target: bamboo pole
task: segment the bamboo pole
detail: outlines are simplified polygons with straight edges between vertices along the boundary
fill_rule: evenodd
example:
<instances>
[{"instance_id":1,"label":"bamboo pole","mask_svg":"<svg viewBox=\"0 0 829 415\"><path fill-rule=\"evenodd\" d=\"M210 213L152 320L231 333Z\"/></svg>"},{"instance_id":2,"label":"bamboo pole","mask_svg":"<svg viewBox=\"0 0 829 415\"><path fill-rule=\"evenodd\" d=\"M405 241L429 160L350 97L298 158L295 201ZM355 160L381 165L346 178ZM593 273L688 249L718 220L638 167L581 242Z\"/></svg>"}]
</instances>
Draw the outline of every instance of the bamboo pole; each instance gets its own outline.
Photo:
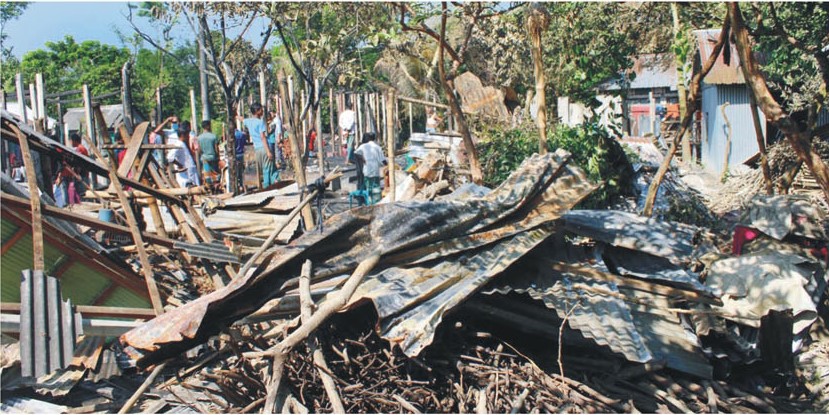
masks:
<instances>
[{"instance_id":1,"label":"bamboo pole","mask_svg":"<svg viewBox=\"0 0 829 415\"><path fill-rule=\"evenodd\" d=\"M409 134L410 140L413 133L413 117L412 104L413 103L409 102L407 104L408 108L409 126Z\"/></svg>"},{"instance_id":2,"label":"bamboo pole","mask_svg":"<svg viewBox=\"0 0 829 415\"><path fill-rule=\"evenodd\" d=\"M394 157L395 153L394 132L394 125L393 118L391 113L394 105L394 90L390 88L385 98L386 132L386 137L388 153L389 189L390 202L394 202L396 199L396 182Z\"/></svg>"}]
</instances>

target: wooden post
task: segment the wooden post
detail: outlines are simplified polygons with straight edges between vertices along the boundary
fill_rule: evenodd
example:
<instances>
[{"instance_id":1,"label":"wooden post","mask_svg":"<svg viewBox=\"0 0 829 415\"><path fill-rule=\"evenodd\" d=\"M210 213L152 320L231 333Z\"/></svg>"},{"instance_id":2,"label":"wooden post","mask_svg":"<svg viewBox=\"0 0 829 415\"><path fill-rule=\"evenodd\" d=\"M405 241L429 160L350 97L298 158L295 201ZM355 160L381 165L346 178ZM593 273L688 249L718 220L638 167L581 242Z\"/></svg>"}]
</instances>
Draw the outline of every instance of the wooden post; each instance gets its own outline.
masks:
<instances>
[{"instance_id":1,"label":"wooden post","mask_svg":"<svg viewBox=\"0 0 829 415\"><path fill-rule=\"evenodd\" d=\"M156 125L160 125L162 122L164 118L162 111L162 101L161 88L160 86L156 88Z\"/></svg>"},{"instance_id":2,"label":"wooden post","mask_svg":"<svg viewBox=\"0 0 829 415\"><path fill-rule=\"evenodd\" d=\"M198 121L196 107L195 91L191 88L189 92L190 96L191 121L192 125L191 127L194 132L198 133L201 131L200 122Z\"/></svg>"},{"instance_id":3,"label":"wooden post","mask_svg":"<svg viewBox=\"0 0 829 415\"><path fill-rule=\"evenodd\" d=\"M334 93L333 88L329 88L329 121L330 133L329 140L332 147L332 156L337 156L339 147L336 139L334 138L338 136L336 133L336 127L334 113L335 115L335 97Z\"/></svg>"},{"instance_id":4,"label":"wooden post","mask_svg":"<svg viewBox=\"0 0 829 415\"><path fill-rule=\"evenodd\" d=\"M121 93L123 117L124 117L124 123L129 134L132 134L134 125L131 90L130 73L131 63L128 59L124 64L121 71L122 79L122 89Z\"/></svg>"},{"instance_id":5,"label":"wooden post","mask_svg":"<svg viewBox=\"0 0 829 415\"><path fill-rule=\"evenodd\" d=\"M29 87L29 101L32 111L32 118L33 122L40 118L39 109L37 103L37 95L34 84L30 82ZM32 124L36 126L36 123Z\"/></svg>"},{"instance_id":6,"label":"wooden post","mask_svg":"<svg viewBox=\"0 0 829 415\"><path fill-rule=\"evenodd\" d=\"M27 122L27 114L25 102L25 93L23 87L23 79L21 73L17 73L15 77L16 87L17 100L21 116L25 125Z\"/></svg>"},{"instance_id":7,"label":"wooden post","mask_svg":"<svg viewBox=\"0 0 829 415\"><path fill-rule=\"evenodd\" d=\"M31 203L32 221L33 259L33 271L45 271L42 223L41 201L38 189L37 178L34 164L28 142L28 137L24 136L22 132L18 131L16 133L20 146L28 184ZM19 78L18 89L22 90L22 78Z\"/></svg>"},{"instance_id":8,"label":"wooden post","mask_svg":"<svg viewBox=\"0 0 829 415\"><path fill-rule=\"evenodd\" d=\"M43 77L42 73L36 73L35 79L35 83L37 100L38 114L38 118L43 118L44 130L48 130L48 118L46 113L45 96L45 89Z\"/></svg>"},{"instance_id":9,"label":"wooden post","mask_svg":"<svg viewBox=\"0 0 829 415\"><path fill-rule=\"evenodd\" d=\"M655 126L656 109L655 107L656 103L653 91L649 91L649 108L650 130L651 134L656 135Z\"/></svg>"},{"instance_id":10,"label":"wooden post","mask_svg":"<svg viewBox=\"0 0 829 415\"><path fill-rule=\"evenodd\" d=\"M409 133L410 140L413 133L413 117L412 104L413 103L409 102L407 103L408 107L409 127Z\"/></svg>"},{"instance_id":11,"label":"wooden post","mask_svg":"<svg viewBox=\"0 0 829 415\"><path fill-rule=\"evenodd\" d=\"M294 109L288 101L284 103L286 119L290 120L290 127L288 135L289 143L292 153L291 158L294 170L296 183L303 190L307 185L304 166L302 162L302 156L297 136L297 126L295 123L298 117L293 113ZM310 230L314 228L313 215L310 206L306 205L302 210L302 215L305 226L305 230ZM291 96L290 91L286 94L286 89L291 86L285 80L284 75L280 72L278 81L280 96L284 99Z\"/></svg>"},{"instance_id":12,"label":"wooden post","mask_svg":"<svg viewBox=\"0 0 829 415\"><path fill-rule=\"evenodd\" d=\"M259 75L259 90L260 102L266 112L264 119L266 119L268 111L268 105L266 89L266 81L265 74L264 70L260 70Z\"/></svg>"},{"instance_id":13,"label":"wooden post","mask_svg":"<svg viewBox=\"0 0 829 415\"><path fill-rule=\"evenodd\" d=\"M316 121L316 147L318 155L319 165L319 177L323 177L324 173L324 165L325 149L322 134L322 121L321 102L318 101L318 104L315 111L316 115L315 119ZM315 92L319 97L323 96L319 88L319 80L315 79Z\"/></svg>"},{"instance_id":14,"label":"wooden post","mask_svg":"<svg viewBox=\"0 0 829 415\"><path fill-rule=\"evenodd\" d=\"M353 94L352 105L355 105L355 109L357 117L357 125L355 141L359 144L363 134L362 117L363 119L362 112L361 94Z\"/></svg>"},{"instance_id":15,"label":"wooden post","mask_svg":"<svg viewBox=\"0 0 829 415\"><path fill-rule=\"evenodd\" d=\"M388 194L392 203L396 200L396 182L394 157L395 153L394 126L394 119L392 115L392 112L394 108L394 99L395 91L390 88L385 99L386 137L388 153L389 189Z\"/></svg>"},{"instance_id":16,"label":"wooden post","mask_svg":"<svg viewBox=\"0 0 829 415\"><path fill-rule=\"evenodd\" d=\"M91 96L88 85L84 84L82 87L82 93L83 97L85 121L86 127L86 134L92 141L93 145L96 145L96 137L94 133L95 129L94 126L92 109Z\"/></svg>"},{"instance_id":17,"label":"wooden post","mask_svg":"<svg viewBox=\"0 0 829 415\"><path fill-rule=\"evenodd\" d=\"M69 142L68 137L68 133L66 127L67 124L63 123L63 119L62 101L58 98L57 105L57 113L56 120L58 128L60 132L59 137L59 142L65 145Z\"/></svg>"}]
</instances>

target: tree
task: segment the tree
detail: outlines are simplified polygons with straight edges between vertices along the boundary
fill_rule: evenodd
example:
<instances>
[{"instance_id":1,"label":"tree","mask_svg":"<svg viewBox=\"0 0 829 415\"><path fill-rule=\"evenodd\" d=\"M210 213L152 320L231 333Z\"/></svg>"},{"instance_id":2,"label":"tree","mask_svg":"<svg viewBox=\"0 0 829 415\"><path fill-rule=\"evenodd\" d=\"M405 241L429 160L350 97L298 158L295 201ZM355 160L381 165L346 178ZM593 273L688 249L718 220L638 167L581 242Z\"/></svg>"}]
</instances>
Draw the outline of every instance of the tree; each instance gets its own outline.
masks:
<instances>
[{"instance_id":1,"label":"tree","mask_svg":"<svg viewBox=\"0 0 829 415\"><path fill-rule=\"evenodd\" d=\"M810 170L823 191L825 199L829 202L829 169L819 155L811 150L811 140L814 134L814 115L804 122L798 120L781 106L774 97L752 51L750 36L738 4L731 1L728 6L731 17L731 24L743 74L756 100L767 119L784 134L798 157ZM804 28L803 26L787 28L780 23L780 18L772 14L776 29L780 35L795 49L812 54L821 72L823 97L817 99L821 101L825 99L827 85L829 81L829 66L825 60L829 58L829 52L819 47L813 47L809 41L817 39L824 41L829 34L825 32L818 34L810 34L806 31L790 31ZM823 25L829 24L823 19ZM826 17L826 9L822 17ZM813 16L803 16L810 19ZM772 7L772 13L776 10Z\"/></svg>"},{"instance_id":2,"label":"tree","mask_svg":"<svg viewBox=\"0 0 829 415\"><path fill-rule=\"evenodd\" d=\"M24 2L12 2L2 1L0 4L0 74L2 74L2 79L0 79L0 84L9 89L13 89L14 75L18 70L19 66L19 62L12 52L13 48L8 46L6 41L8 36L5 32L5 28L7 23L20 17L30 3Z\"/></svg>"},{"instance_id":3,"label":"tree","mask_svg":"<svg viewBox=\"0 0 829 415\"><path fill-rule=\"evenodd\" d=\"M129 51L124 48L120 48L95 41L85 41L78 44L72 37L67 35L63 40L55 42L46 42L45 49L38 49L26 53L21 60L20 67L25 83L34 82L35 73L43 73L44 77L52 84L61 86L63 90L79 89L85 84L89 85L92 94L97 95L120 90L121 86L120 70L129 57Z\"/></svg>"},{"instance_id":4,"label":"tree","mask_svg":"<svg viewBox=\"0 0 829 415\"><path fill-rule=\"evenodd\" d=\"M399 24L403 31L422 33L438 42L437 64L440 81L445 96L462 135L465 149L469 158L472 181L476 183L483 183L482 170L468 124L462 110L453 85L454 78L458 76L462 67L466 61L465 57L475 28L480 20L498 15L502 12L494 11L494 5L482 3L473 3L453 4L452 12L464 19L464 25L463 36L458 43L459 47L454 47L447 36L447 19L450 11L446 2L442 2L440 10L440 28L438 33L426 24L426 18L431 11L428 5L399 3ZM449 72L446 71L445 55L449 54L451 65Z\"/></svg>"},{"instance_id":5,"label":"tree","mask_svg":"<svg viewBox=\"0 0 829 415\"><path fill-rule=\"evenodd\" d=\"M251 48L250 55L243 58L234 59L235 55L247 45L244 37L256 19L267 12L261 8L273 8L274 4L263 5L256 3L175 3L175 10L184 16L206 60L208 72L216 81L224 99L226 131L226 153L231 155L235 153L233 142L236 108L246 82L254 72L262 68L267 58L266 47L271 37L274 25L272 20L262 33L259 45L255 48ZM234 157L228 157L230 178L236 177L239 168ZM229 23L242 28L239 34L233 38L228 38L226 28ZM233 194L239 190L234 187Z\"/></svg>"},{"instance_id":6,"label":"tree","mask_svg":"<svg viewBox=\"0 0 829 415\"><path fill-rule=\"evenodd\" d=\"M527 28L532 45L532 50L534 73L536 81L535 94L538 105L537 119L537 123L539 130L539 154L547 154L547 133L545 83L541 39L542 32L549 26L550 20L549 14L542 8L536 4L531 10L527 19Z\"/></svg>"}]
</instances>

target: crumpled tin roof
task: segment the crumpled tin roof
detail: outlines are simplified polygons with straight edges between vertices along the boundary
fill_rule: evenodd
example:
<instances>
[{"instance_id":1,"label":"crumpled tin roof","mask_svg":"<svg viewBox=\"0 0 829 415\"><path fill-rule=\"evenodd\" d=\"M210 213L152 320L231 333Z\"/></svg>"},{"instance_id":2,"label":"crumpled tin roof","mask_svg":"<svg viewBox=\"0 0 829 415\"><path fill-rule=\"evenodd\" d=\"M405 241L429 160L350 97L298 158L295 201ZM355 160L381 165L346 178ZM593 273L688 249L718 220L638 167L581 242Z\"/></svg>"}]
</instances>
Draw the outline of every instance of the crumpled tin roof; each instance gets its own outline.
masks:
<instances>
[{"instance_id":1,"label":"crumpled tin roof","mask_svg":"<svg viewBox=\"0 0 829 415\"><path fill-rule=\"evenodd\" d=\"M231 323L256 311L270 299L284 294L291 286L287 280L300 274L301 265L309 258L315 263L314 280L318 281L349 273L365 258L380 253L383 259L378 267L365 278L353 303L364 297L372 297L371 284L396 284L383 274L407 277L398 293L375 303L381 315L387 317L381 323L384 335L396 338L407 353L415 354L431 341L431 333L418 338L407 331L408 327L435 329L444 313L473 293L489 279L540 241L558 217L588 195L595 187L581 170L566 165L570 154L560 149L555 153L531 156L500 186L482 198L434 201L409 201L363 207L344 212L329 219L321 232L306 233L285 247L278 247L271 251L256 270L234 280L226 287L158 317L121 336L120 341L125 351L142 366L179 353L201 342ZM499 243L506 252L498 254L488 247ZM412 264L435 273L426 274L411 269ZM466 264L472 264L467 272L452 276Z\"/></svg>"}]
</instances>

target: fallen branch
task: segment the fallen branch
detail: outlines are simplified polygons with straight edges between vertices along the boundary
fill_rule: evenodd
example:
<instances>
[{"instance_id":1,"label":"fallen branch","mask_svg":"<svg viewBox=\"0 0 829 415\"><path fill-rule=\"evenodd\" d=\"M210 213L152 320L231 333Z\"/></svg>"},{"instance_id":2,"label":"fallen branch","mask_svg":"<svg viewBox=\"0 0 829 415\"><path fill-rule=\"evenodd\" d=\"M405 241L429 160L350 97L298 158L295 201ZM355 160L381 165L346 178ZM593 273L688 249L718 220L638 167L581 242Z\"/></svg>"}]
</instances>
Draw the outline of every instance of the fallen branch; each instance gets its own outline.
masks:
<instances>
[{"instance_id":1,"label":"fallen branch","mask_svg":"<svg viewBox=\"0 0 829 415\"><path fill-rule=\"evenodd\" d=\"M136 391L124 405L119 411L118 414L124 414L129 412L130 410L140 398L143 394L150 386L158 375L164 368L168 362L164 362L155 367L155 368L144 382L140 386Z\"/></svg>"}]
</instances>

